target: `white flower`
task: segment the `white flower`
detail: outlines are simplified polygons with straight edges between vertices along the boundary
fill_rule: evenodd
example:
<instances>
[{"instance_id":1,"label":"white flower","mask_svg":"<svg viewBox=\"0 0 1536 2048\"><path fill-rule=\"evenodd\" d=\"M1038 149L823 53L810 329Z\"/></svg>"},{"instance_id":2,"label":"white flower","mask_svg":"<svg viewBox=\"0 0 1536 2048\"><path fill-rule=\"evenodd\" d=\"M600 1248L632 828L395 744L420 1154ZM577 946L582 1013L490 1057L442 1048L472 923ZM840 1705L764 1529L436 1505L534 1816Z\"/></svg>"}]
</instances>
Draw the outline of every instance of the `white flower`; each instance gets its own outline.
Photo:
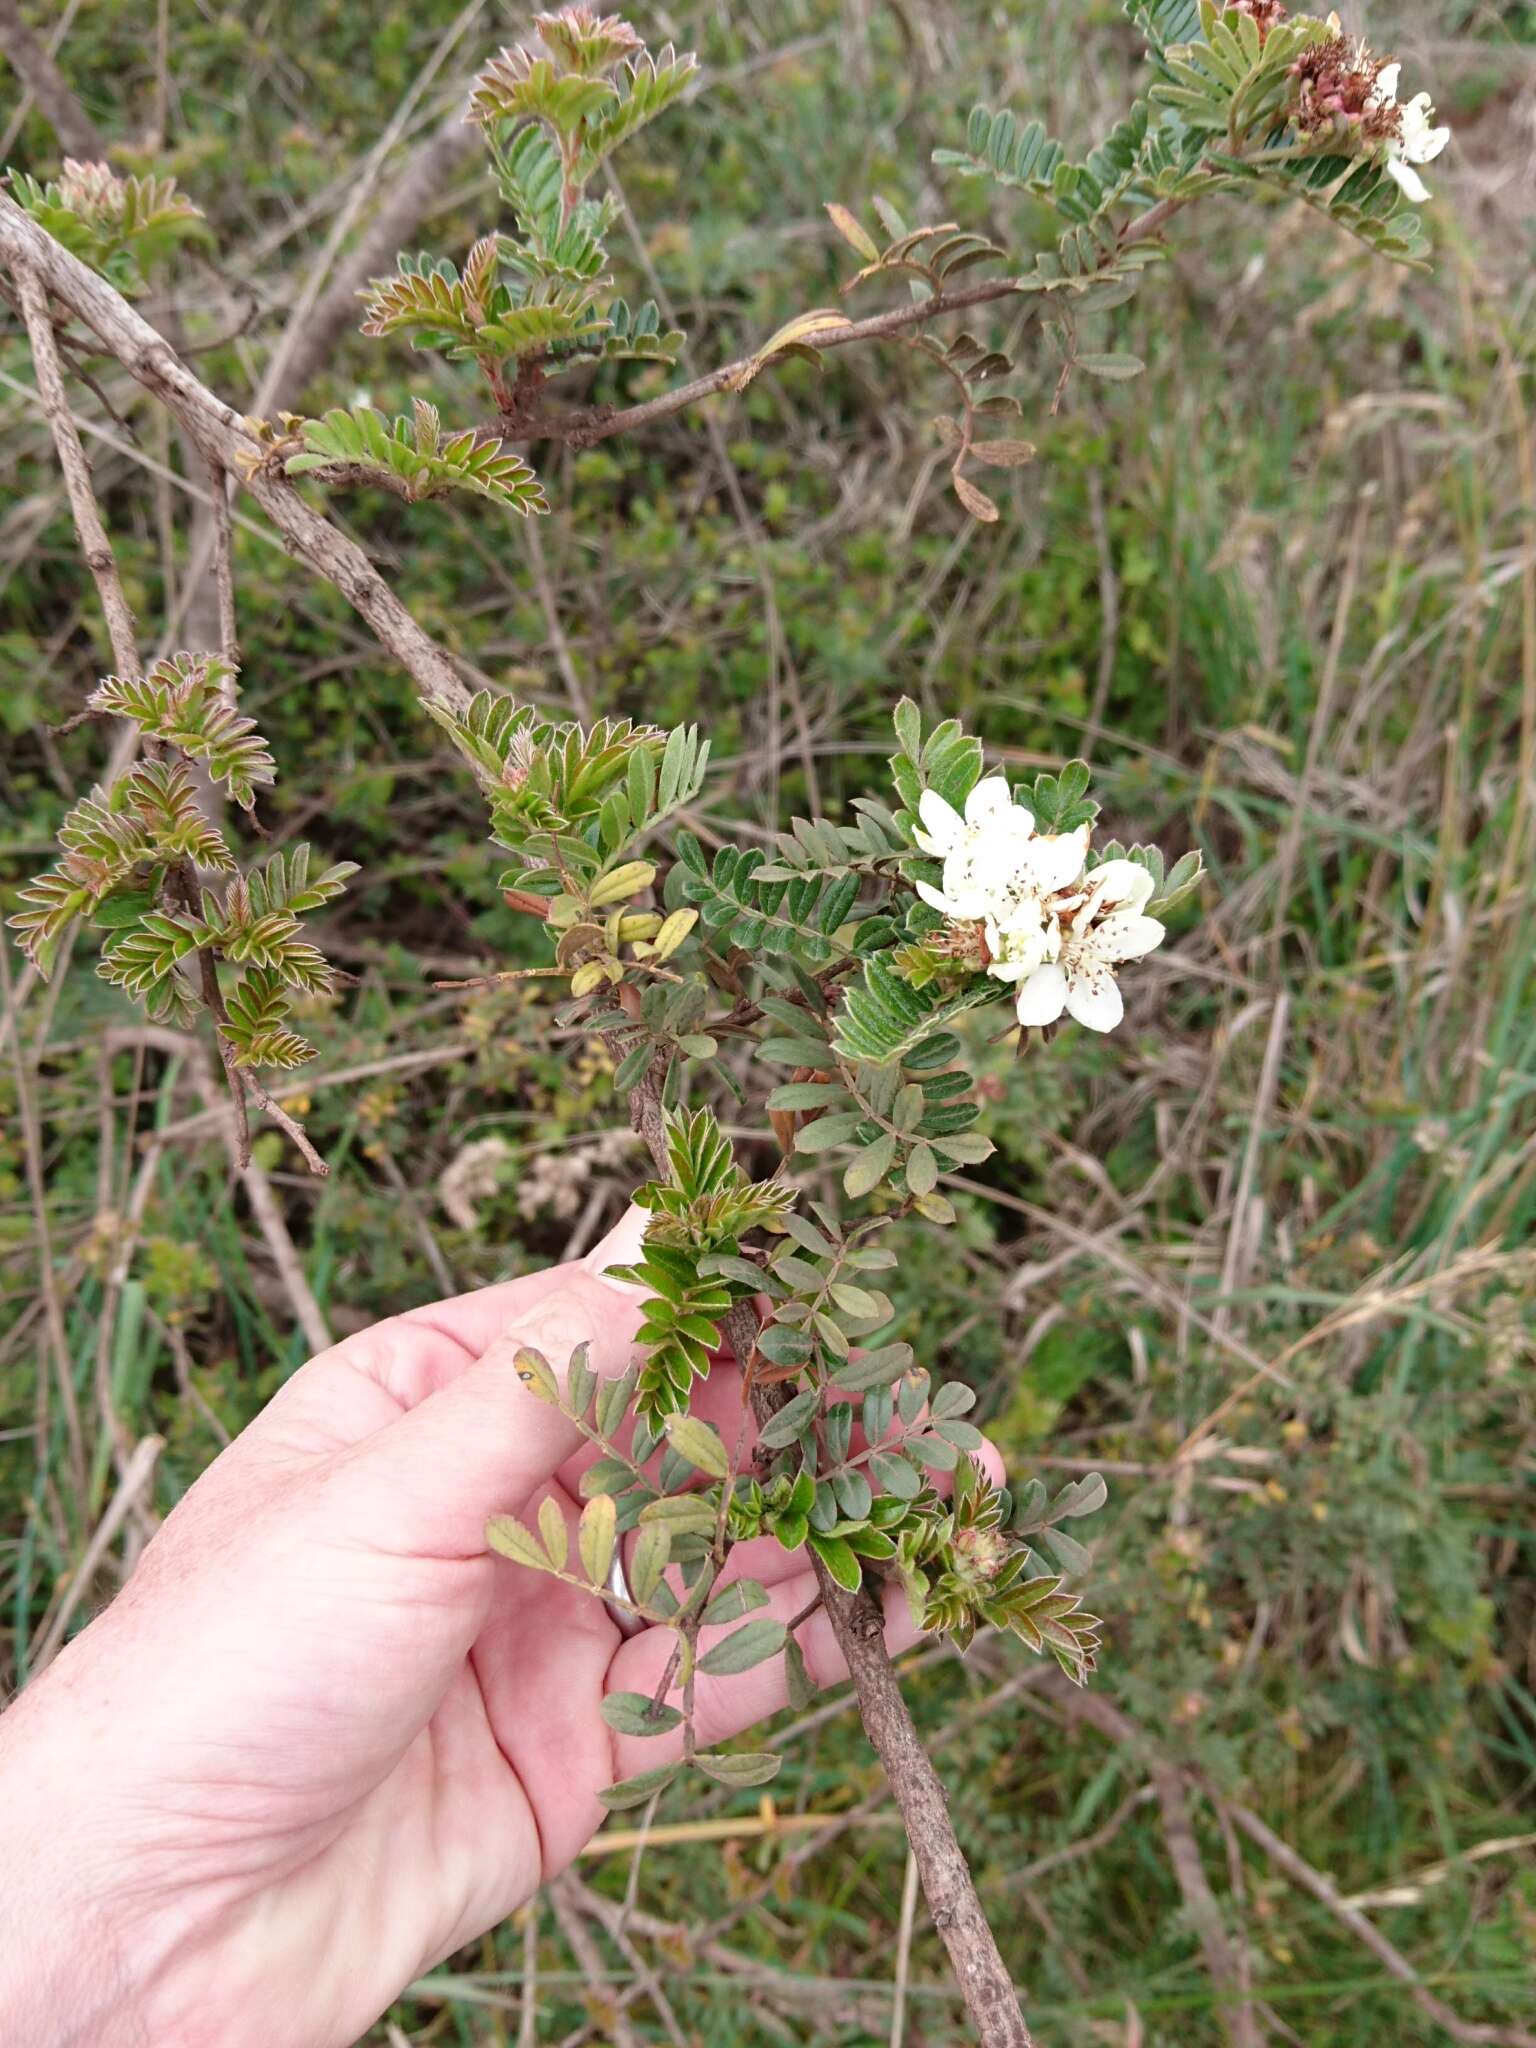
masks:
<instances>
[{"instance_id":1,"label":"white flower","mask_svg":"<svg viewBox=\"0 0 1536 2048\"><path fill-rule=\"evenodd\" d=\"M985 924L985 938L989 959L986 971L991 977L1007 982L1019 982L1031 974L1044 962L1055 959L1060 949L1060 926L1052 907L1039 895L1032 893L1019 901L1003 919L989 917Z\"/></svg>"},{"instance_id":2,"label":"white flower","mask_svg":"<svg viewBox=\"0 0 1536 2048\"><path fill-rule=\"evenodd\" d=\"M1056 1021L1064 1010L1083 1026L1101 1032L1112 1030L1124 1016L1123 1002L1114 971L1115 965L1150 953L1165 937L1162 923L1142 913L1154 887L1150 871L1129 860L1111 859L1090 873L1086 890L1074 908L1063 903L1058 955L1046 958L1021 984L1016 1002L1020 1025L1044 1025Z\"/></svg>"},{"instance_id":3,"label":"white flower","mask_svg":"<svg viewBox=\"0 0 1536 2048\"><path fill-rule=\"evenodd\" d=\"M942 890L920 881L916 886L923 900L953 920L981 919L1007 899L1009 884L1018 872L1023 850L1033 832L1033 814L1013 801L1005 778L991 776L977 783L966 798L964 817L933 789L923 791L918 810L924 829L913 833L920 850L944 861Z\"/></svg>"},{"instance_id":4,"label":"white flower","mask_svg":"<svg viewBox=\"0 0 1536 2048\"><path fill-rule=\"evenodd\" d=\"M1397 105L1400 118L1400 133L1386 143L1386 170L1412 204L1425 204L1431 196L1414 166L1434 161L1450 138L1449 126L1433 127L1434 110L1429 94L1421 92L1405 103L1398 103L1397 94L1401 65L1395 62L1383 67L1377 76L1373 98L1379 106Z\"/></svg>"}]
</instances>

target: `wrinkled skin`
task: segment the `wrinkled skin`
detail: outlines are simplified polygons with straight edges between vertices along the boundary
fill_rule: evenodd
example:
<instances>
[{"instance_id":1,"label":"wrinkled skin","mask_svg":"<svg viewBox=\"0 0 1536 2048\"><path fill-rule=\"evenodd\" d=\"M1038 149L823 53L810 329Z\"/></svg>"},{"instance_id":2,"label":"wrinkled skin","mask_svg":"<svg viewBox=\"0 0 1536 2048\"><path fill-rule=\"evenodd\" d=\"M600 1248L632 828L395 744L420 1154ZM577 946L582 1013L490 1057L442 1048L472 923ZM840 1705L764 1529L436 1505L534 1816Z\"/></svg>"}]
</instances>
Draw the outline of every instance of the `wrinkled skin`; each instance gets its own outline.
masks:
<instances>
[{"instance_id":1,"label":"wrinkled skin","mask_svg":"<svg viewBox=\"0 0 1536 2048\"><path fill-rule=\"evenodd\" d=\"M305 1365L189 1491L151 1543L126 1588L0 1722L0 2038L30 2046L344 2048L423 1970L494 1925L567 1864L604 1818L600 1789L678 1753L680 1733L640 1740L613 1735L598 1713L605 1691L654 1691L675 1638L664 1629L622 1639L600 1601L485 1552L484 1522L500 1510L532 1517L549 1494L575 1526L580 1472L596 1453L516 1377L515 1350L533 1344L561 1368L580 1341L605 1376L626 1369L642 1298L601 1273L639 1248L634 1213L583 1261L408 1313L353 1337ZM783 1703L782 1658L698 1687L700 1743L721 1743ZM807 1563L770 1540L737 1547L730 1566L769 1585L772 1613L789 1620L816 1592ZM744 1430L739 1379L719 1367L697 1405L734 1445ZM825 1683L843 1668L824 1614L798 1631L813 1675ZM892 1646L911 1638L900 1600L890 1604Z\"/></svg>"}]
</instances>

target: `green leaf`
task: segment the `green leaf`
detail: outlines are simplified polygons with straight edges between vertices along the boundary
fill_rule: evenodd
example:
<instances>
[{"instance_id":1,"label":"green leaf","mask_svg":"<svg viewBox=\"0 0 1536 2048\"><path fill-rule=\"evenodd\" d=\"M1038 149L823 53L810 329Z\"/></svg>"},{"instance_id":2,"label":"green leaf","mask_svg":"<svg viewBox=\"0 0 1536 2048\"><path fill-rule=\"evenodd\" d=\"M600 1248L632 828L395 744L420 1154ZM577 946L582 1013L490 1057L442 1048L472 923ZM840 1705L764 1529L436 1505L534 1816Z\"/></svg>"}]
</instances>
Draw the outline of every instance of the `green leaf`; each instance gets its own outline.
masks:
<instances>
[{"instance_id":1,"label":"green leaf","mask_svg":"<svg viewBox=\"0 0 1536 2048\"><path fill-rule=\"evenodd\" d=\"M915 764L921 759L922 722L919 708L911 698L903 697L896 706L893 715L893 723L901 753Z\"/></svg>"},{"instance_id":2,"label":"green leaf","mask_svg":"<svg viewBox=\"0 0 1536 2048\"><path fill-rule=\"evenodd\" d=\"M842 1538L824 1535L812 1530L808 1538L809 1547L820 1559L836 1583L848 1592L857 1592L862 1582L862 1567L857 1555Z\"/></svg>"},{"instance_id":3,"label":"green leaf","mask_svg":"<svg viewBox=\"0 0 1536 2048\"><path fill-rule=\"evenodd\" d=\"M850 1141L865 1119L863 1110L856 1110L852 1112L824 1115L798 1128L795 1134L795 1149L799 1152L812 1154L827 1150Z\"/></svg>"},{"instance_id":4,"label":"green leaf","mask_svg":"<svg viewBox=\"0 0 1536 2048\"><path fill-rule=\"evenodd\" d=\"M1092 1554L1086 1547L1056 1528L1046 1528L1041 1539L1054 1555L1065 1573L1081 1576L1092 1569Z\"/></svg>"},{"instance_id":5,"label":"green leaf","mask_svg":"<svg viewBox=\"0 0 1536 2048\"><path fill-rule=\"evenodd\" d=\"M629 1564L628 1581L636 1602L643 1606L649 1604L660 1582L670 1558L672 1536L671 1527L664 1521L656 1521L640 1527Z\"/></svg>"},{"instance_id":6,"label":"green leaf","mask_svg":"<svg viewBox=\"0 0 1536 2048\"><path fill-rule=\"evenodd\" d=\"M673 1449L696 1469L715 1479L725 1479L730 1472L729 1455L717 1431L710 1425L688 1414L674 1414L667 1417L664 1426L667 1438Z\"/></svg>"},{"instance_id":7,"label":"green leaf","mask_svg":"<svg viewBox=\"0 0 1536 2048\"><path fill-rule=\"evenodd\" d=\"M901 1500L911 1500L921 1491L924 1482L907 1458L894 1451L877 1451L870 1458L870 1471L883 1492Z\"/></svg>"},{"instance_id":8,"label":"green leaf","mask_svg":"<svg viewBox=\"0 0 1536 2048\"><path fill-rule=\"evenodd\" d=\"M656 1704L648 1695L627 1691L620 1691L606 1695L600 1704L600 1712L605 1722L619 1733L634 1737L647 1738L665 1733L682 1722L684 1716L677 1708L665 1703Z\"/></svg>"},{"instance_id":9,"label":"green leaf","mask_svg":"<svg viewBox=\"0 0 1536 2048\"><path fill-rule=\"evenodd\" d=\"M844 1191L851 1200L868 1194L885 1178L894 1161L896 1146L895 1135L886 1131L850 1163L843 1176Z\"/></svg>"},{"instance_id":10,"label":"green leaf","mask_svg":"<svg viewBox=\"0 0 1536 2048\"><path fill-rule=\"evenodd\" d=\"M819 1390L813 1388L796 1395L760 1429L758 1441L766 1449L779 1449L789 1445L813 1421L820 1398Z\"/></svg>"},{"instance_id":11,"label":"green leaf","mask_svg":"<svg viewBox=\"0 0 1536 2048\"><path fill-rule=\"evenodd\" d=\"M933 985L920 991L901 979L884 958L877 955L864 962L862 984L846 986L840 1008L834 1017L833 1049L845 1059L885 1067L902 1061L950 1019L997 996L1002 985L985 981L950 995Z\"/></svg>"},{"instance_id":12,"label":"green leaf","mask_svg":"<svg viewBox=\"0 0 1536 2048\"><path fill-rule=\"evenodd\" d=\"M912 1360L912 1348L903 1342L863 1353L838 1368L831 1376L831 1384L842 1390L858 1392L890 1385L906 1371Z\"/></svg>"},{"instance_id":13,"label":"green leaf","mask_svg":"<svg viewBox=\"0 0 1536 2048\"><path fill-rule=\"evenodd\" d=\"M1049 1519L1074 1518L1093 1513L1105 1505L1108 1498L1107 1484L1101 1474L1094 1472L1066 1485L1051 1504Z\"/></svg>"},{"instance_id":14,"label":"green leaf","mask_svg":"<svg viewBox=\"0 0 1536 2048\"><path fill-rule=\"evenodd\" d=\"M767 1605L770 1598L766 1589L760 1582L750 1578L739 1578L730 1582L707 1605L701 1618L704 1626L724 1625L742 1619L748 1614Z\"/></svg>"},{"instance_id":15,"label":"green leaf","mask_svg":"<svg viewBox=\"0 0 1536 2048\"><path fill-rule=\"evenodd\" d=\"M910 1435L907 1440L907 1449L923 1463L934 1469L949 1471L954 1469L958 1461L958 1453L951 1443L936 1435Z\"/></svg>"},{"instance_id":16,"label":"green leaf","mask_svg":"<svg viewBox=\"0 0 1536 2048\"><path fill-rule=\"evenodd\" d=\"M905 1173L908 1189L915 1196L928 1196L937 1184L938 1168L933 1150L926 1141L920 1141L912 1146L905 1163Z\"/></svg>"},{"instance_id":17,"label":"green leaf","mask_svg":"<svg viewBox=\"0 0 1536 2048\"><path fill-rule=\"evenodd\" d=\"M256 788L274 782L277 765L251 719L236 711L230 698L235 670L216 655L181 652L157 662L145 675L124 679L109 675L86 699L89 710L132 719L146 735L164 741L185 756L204 762L211 777L224 786L231 800L248 810L254 807Z\"/></svg>"},{"instance_id":18,"label":"green leaf","mask_svg":"<svg viewBox=\"0 0 1536 2048\"><path fill-rule=\"evenodd\" d=\"M790 1707L798 1712L808 1707L815 1697L817 1690L810 1677L804 1656L796 1640L792 1636L786 1643L784 1656L787 1700Z\"/></svg>"},{"instance_id":19,"label":"green leaf","mask_svg":"<svg viewBox=\"0 0 1536 2048\"><path fill-rule=\"evenodd\" d=\"M800 1365L809 1361L813 1348L809 1339L799 1331L777 1321L764 1326L759 1333L758 1350L775 1365Z\"/></svg>"},{"instance_id":20,"label":"green leaf","mask_svg":"<svg viewBox=\"0 0 1536 2048\"><path fill-rule=\"evenodd\" d=\"M734 1675L752 1668L783 1648L787 1632L783 1621L766 1617L747 1622L700 1657L697 1668L711 1676Z\"/></svg>"},{"instance_id":21,"label":"green leaf","mask_svg":"<svg viewBox=\"0 0 1536 2048\"><path fill-rule=\"evenodd\" d=\"M674 1782L682 1770L681 1762L644 1771L598 1792L599 1801L610 1811L626 1811L643 1805Z\"/></svg>"},{"instance_id":22,"label":"green leaf","mask_svg":"<svg viewBox=\"0 0 1536 2048\"><path fill-rule=\"evenodd\" d=\"M771 1753L697 1752L692 1762L709 1777L724 1785L737 1788L755 1787L767 1783L777 1775L783 1759Z\"/></svg>"},{"instance_id":23,"label":"green leaf","mask_svg":"<svg viewBox=\"0 0 1536 2048\"><path fill-rule=\"evenodd\" d=\"M662 1497L648 1503L640 1510L639 1523L642 1529L655 1525L663 1525L672 1537L690 1534L712 1536L716 1527L717 1513L709 1501L700 1494L689 1493Z\"/></svg>"},{"instance_id":24,"label":"green leaf","mask_svg":"<svg viewBox=\"0 0 1536 2048\"><path fill-rule=\"evenodd\" d=\"M1142 373L1145 367L1143 360L1131 354L1121 353L1090 352L1077 355L1075 359L1076 367L1099 378L1110 380L1128 380Z\"/></svg>"},{"instance_id":25,"label":"green leaf","mask_svg":"<svg viewBox=\"0 0 1536 2048\"><path fill-rule=\"evenodd\" d=\"M831 1297L839 1309L862 1322L880 1318L889 1309L885 1297L876 1295L864 1289L845 1283L835 1283L830 1290Z\"/></svg>"}]
</instances>

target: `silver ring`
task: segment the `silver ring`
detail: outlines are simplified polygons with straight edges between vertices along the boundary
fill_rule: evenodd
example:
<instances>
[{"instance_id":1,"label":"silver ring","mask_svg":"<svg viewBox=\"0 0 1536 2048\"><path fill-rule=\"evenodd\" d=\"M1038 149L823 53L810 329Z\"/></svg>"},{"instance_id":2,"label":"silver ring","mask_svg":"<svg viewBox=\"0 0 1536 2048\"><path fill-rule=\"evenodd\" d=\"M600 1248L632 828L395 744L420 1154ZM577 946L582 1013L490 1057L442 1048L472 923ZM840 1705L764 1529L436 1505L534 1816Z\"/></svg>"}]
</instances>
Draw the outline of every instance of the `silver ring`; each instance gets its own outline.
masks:
<instances>
[{"instance_id":1,"label":"silver ring","mask_svg":"<svg viewBox=\"0 0 1536 2048\"><path fill-rule=\"evenodd\" d=\"M613 1597L604 1599L605 1611L622 1637L629 1638L643 1632L648 1625L630 1606L619 1603L633 1603L633 1596L624 1570L623 1557L623 1536L616 1543L606 1583L609 1592Z\"/></svg>"}]
</instances>

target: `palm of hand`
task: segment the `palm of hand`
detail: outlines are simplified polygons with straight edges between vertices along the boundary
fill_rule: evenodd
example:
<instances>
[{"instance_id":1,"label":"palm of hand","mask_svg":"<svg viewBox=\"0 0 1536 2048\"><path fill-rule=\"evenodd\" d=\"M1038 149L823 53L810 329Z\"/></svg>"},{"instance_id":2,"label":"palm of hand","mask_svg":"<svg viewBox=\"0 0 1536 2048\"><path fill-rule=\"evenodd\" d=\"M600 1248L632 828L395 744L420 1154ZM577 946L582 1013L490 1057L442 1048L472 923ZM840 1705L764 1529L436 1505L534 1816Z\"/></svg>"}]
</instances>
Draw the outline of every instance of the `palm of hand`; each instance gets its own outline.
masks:
<instances>
[{"instance_id":1,"label":"palm of hand","mask_svg":"<svg viewBox=\"0 0 1536 2048\"><path fill-rule=\"evenodd\" d=\"M54 1667L75 1720L73 1740L100 1760L108 1889L132 1870L138 1920L123 1938L162 1961L149 2038L169 2040L212 2000L239 2013L263 2048L351 2041L416 1974L495 1923L569 1862L599 1823L607 1784L677 1753L677 1733L644 1742L612 1735L598 1711L606 1690L654 1691L674 1640L665 1629L623 1640L599 1601L486 1554L483 1523L502 1508L529 1514L547 1492L575 1526L581 1471L596 1453L518 1381L511 1357L527 1343L561 1364L585 1340L601 1373L624 1369L638 1319L637 1297L598 1276L629 1247L609 1239L579 1267L556 1269L378 1325L304 1367L186 1497L149 1549L124 1594ZM701 1679L697 1707L702 1742L723 1740L783 1703L778 1661L716 1687ZM730 1566L767 1584L771 1611L787 1621L815 1594L813 1575L771 1541L738 1547ZM717 1369L703 1402L731 1443L741 1420L739 1379ZM824 1616L799 1631L813 1673L839 1668ZM263 1998L272 1983L304 1986L302 2010Z\"/></svg>"}]
</instances>

